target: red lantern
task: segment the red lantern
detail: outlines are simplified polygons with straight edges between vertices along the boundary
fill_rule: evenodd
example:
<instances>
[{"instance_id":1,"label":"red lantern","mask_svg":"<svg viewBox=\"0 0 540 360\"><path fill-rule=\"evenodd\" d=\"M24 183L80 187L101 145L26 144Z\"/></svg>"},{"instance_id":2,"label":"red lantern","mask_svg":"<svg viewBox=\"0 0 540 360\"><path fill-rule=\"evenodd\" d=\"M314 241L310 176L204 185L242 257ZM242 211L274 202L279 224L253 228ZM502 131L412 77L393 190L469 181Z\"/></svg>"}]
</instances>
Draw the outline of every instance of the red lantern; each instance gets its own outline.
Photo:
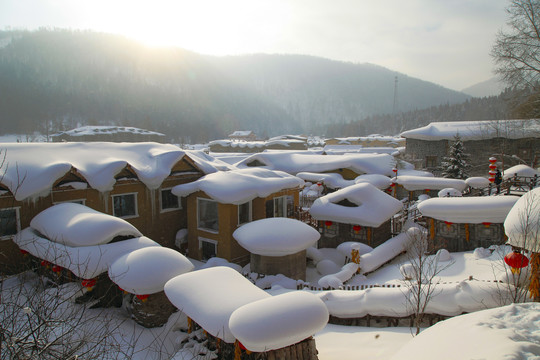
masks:
<instances>
[{"instance_id":1,"label":"red lantern","mask_svg":"<svg viewBox=\"0 0 540 360\"><path fill-rule=\"evenodd\" d=\"M137 298L143 302L146 302L148 299L149 295L143 294L145 295L136 295Z\"/></svg>"},{"instance_id":2,"label":"red lantern","mask_svg":"<svg viewBox=\"0 0 540 360\"><path fill-rule=\"evenodd\" d=\"M23 249L20 249L20 253L24 256L28 255L29 253L29 252Z\"/></svg>"},{"instance_id":3,"label":"red lantern","mask_svg":"<svg viewBox=\"0 0 540 360\"><path fill-rule=\"evenodd\" d=\"M47 268L51 265L51 263L45 260L42 260L40 264L44 267Z\"/></svg>"},{"instance_id":4,"label":"red lantern","mask_svg":"<svg viewBox=\"0 0 540 360\"><path fill-rule=\"evenodd\" d=\"M496 172L492 170L490 170L489 173L490 177L494 177L496 174Z\"/></svg>"},{"instance_id":5,"label":"red lantern","mask_svg":"<svg viewBox=\"0 0 540 360\"><path fill-rule=\"evenodd\" d=\"M247 350L243 344L239 341L238 342L238 346L239 344L240 349L245 350Z\"/></svg>"},{"instance_id":6,"label":"red lantern","mask_svg":"<svg viewBox=\"0 0 540 360\"><path fill-rule=\"evenodd\" d=\"M83 280L82 281L82 286L87 288L88 291L91 291L96 284L97 283L96 279L85 279Z\"/></svg>"},{"instance_id":7,"label":"red lantern","mask_svg":"<svg viewBox=\"0 0 540 360\"><path fill-rule=\"evenodd\" d=\"M395 174L396 172L397 174L398 170L397 168L393 168L392 170Z\"/></svg>"},{"instance_id":8,"label":"red lantern","mask_svg":"<svg viewBox=\"0 0 540 360\"><path fill-rule=\"evenodd\" d=\"M490 157L489 160L490 163L493 164L497 162L497 159L494 157Z\"/></svg>"},{"instance_id":9,"label":"red lantern","mask_svg":"<svg viewBox=\"0 0 540 360\"><path fill-rule=\"evenodd\" d=\"M491 170L495 170L497 167L498 166L494 164L490 164L489 167Z\"/></svg>"},{"instance_id":10,"label":"red lantern","mask_svg":"<svg viewBox=\"0 0 540 360\"><path fill-rule=\"evenodd\" d=\"M491 222L482 222L482 223L487 229L491 224Z\"/></svg>"},{"instance_id":11,"label":"red lantern","mask_svg":"<svg viewBox=\"0 0 540 360\"><path fill-rule=\"evenodd\" d=\"M430 190L431 189L425 189L425 191L427 194Z\"/></svg>"},{"instance_id":12,"label":"red lantern","mask_svg":"<svg viewBox=\"0 0 540 360\"><path fill-rule=\"evenodd\" d=\"M357 225L355 225L354 224L353 229L356 234L358 234L361 229L361 226Z\"/></svg>"},{"instance_id":13,"label":"red lantern","mask_svg":"<svg viewBox=\"0 0 540 360\"><path fill-rule=\"evenodd\" d=\"M331 221L325 221L325 226L328 227L332 226L333 222Z\"/></svg>"},{"instance_id":14,"label":"red lantern","mask_svg":"<svg viewBox=\"0 0 540 360\"><path fill-rule=\"evenodd\" d=\"M493 177L489 177L491 178L488 178L489 182L493 183L495 179Z\"/></svg>"},{"instance_id":15,"label":"red lantern","mask_svg":"<svg viewBox=\"0 0 540 360\"><path fill-rule=\"evenodd\" d=\"M52 268L52 271L58 274L62 272L63 268L62 267L58 265L54 265Z\"/></svg>"},{"instance_id":16,"label":"red lantern","mask_svg":"<svg viewBox=\"0 0 540 360\"><path fill-rule=\"evenodd\" d=\"M396 185L396 184L392 182L390 185L391 187L395 187Z\"/></svg>"},{"instance_id":17,"label":"red lantern","mask_svg":"<svg viewBox=\"0 0 540 360\"><path fill-rule=\"evenodd\" d=\"M528 266L529 262L529 259L525 256L520 253L516 252L512 252L512 253L507 254L504 258L505 263L512 268L511 269L511 270L513 274L519 273L521 268Z\"/></svg>"}]
</instances>

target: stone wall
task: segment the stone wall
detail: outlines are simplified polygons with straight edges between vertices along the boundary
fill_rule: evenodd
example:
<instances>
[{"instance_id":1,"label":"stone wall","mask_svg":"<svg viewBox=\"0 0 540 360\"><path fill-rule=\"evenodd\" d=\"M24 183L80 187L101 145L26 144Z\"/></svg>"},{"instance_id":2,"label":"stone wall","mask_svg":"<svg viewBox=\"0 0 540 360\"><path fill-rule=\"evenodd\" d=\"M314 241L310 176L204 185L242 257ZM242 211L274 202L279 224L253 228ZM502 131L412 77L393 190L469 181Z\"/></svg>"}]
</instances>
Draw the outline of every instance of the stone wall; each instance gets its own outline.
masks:
<instances>
[{"instance_id":1,"label":"stone wall","mask_svg":"<svg viewBox=\"0 0 540 360\"><path fill-rule=\"evenodd\" d=\"M251 259L250 263L251 271L259 274L272 275L282 274L290 278L297 280L306 280L306 250L303 250L297 253L289 255L276 257L272 256L266 256L255 254L251 254Z\"/></svg>"}]
</instances>

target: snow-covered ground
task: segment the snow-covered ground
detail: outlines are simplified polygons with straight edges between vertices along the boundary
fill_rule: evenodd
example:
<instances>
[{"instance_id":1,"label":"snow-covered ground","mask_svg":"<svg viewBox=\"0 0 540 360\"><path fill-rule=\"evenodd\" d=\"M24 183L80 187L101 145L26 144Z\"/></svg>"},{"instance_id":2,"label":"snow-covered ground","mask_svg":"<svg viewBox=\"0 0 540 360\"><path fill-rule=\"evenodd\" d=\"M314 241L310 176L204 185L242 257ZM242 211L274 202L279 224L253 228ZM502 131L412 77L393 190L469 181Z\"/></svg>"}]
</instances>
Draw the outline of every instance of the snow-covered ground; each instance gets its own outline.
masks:
<instances>
[{"instance_id":1,"label":"snow-covered ground","mask_svg":"<svg viewBox=\"0 0 540 360\"><path fill-rule=\"evenodd\" d=\"M540 337L540 304L529 304L525 305L512 305L507 308L496 308L450 319L424 331L427 339L422 341L423 333L417 338L412 337L409 327L374 327L344 326L329 324L315 335L320 360L347 359L391 359L396 354L395 359L404 359L402 349L408 349L405 354L418 354L419 358L440 358L443 352L437 346L448 337L449 343L456 344L462 340L463 329L467 328L470 320L472 326L479 329L478 336L473 340L474 330L467 330L467 346L459 350L471 349L470 355L465 352L454 358L465 359L481 358L490 359L540 359L540 349L538 345ZM130 342L136 340L136 344L125 344L126 350L133 359L183 359L207 359L206 351L196 341L188 340L188 335L180 329L187 329L187 318L180 312L173 314L166 325L160 328L146 329L134 323L124 309L93 309L91 312L101 311L99 319L109 319L117 326L113 333L117 340ZM473 252L451 253L451 265L440 274L440 282L458 282L469 279L470 276L480 281L494 280L505 273L502 257L508 249L503 248L492 252L480 249ZM355 285L370 284L398 284L402 276L398 267L408 260L402 256L367 276L357 275L350 282ZM324 259L338 264L344 262L344 255L335 249L320 249ZM322 275L318 273L314 266L308 266L308 281L315 285ZM284 289L278 281L267 293L277 295L293 291L289 289ZM197 270L203 268L205 264L192 260ZM66 292L72 291L76 284L66 284ZM13 285L16 279L11 278L6 283ZM7 294L5 290L2 294L2 299L6 300ZM526 349L528 357L521 356ZM181 349L181 341L187 341Z\"/></svg>"}]
</instances>

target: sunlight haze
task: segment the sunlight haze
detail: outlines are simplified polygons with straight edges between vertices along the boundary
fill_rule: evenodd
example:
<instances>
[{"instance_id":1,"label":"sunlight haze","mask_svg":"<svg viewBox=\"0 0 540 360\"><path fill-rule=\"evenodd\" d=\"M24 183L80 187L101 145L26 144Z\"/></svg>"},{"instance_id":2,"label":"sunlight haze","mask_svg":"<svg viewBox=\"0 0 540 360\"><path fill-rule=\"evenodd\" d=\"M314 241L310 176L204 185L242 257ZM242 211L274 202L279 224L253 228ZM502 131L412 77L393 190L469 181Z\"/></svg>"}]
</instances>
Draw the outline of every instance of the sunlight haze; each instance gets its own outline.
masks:
<instances>
[{"instance_id":1,"label":"sunlight haze","mask_svg":"<svg viewBox=\"0 0 540 360\"><path fill-rule=\"evenodd\" d=\"M425 0L372 2L353 0L326 1L322 0L256 0L142 1L0 0L0 29L36 29L41 27L91 30L121 34L141 41L151 46L176 46L200 53L219 56L257 53L304 54L357 63L374 63L405 74L458 90L491 78L493 65L489 53L496 34L505 24L507 0L447 1L433 1Z\"/></svg>"}]
</instances>

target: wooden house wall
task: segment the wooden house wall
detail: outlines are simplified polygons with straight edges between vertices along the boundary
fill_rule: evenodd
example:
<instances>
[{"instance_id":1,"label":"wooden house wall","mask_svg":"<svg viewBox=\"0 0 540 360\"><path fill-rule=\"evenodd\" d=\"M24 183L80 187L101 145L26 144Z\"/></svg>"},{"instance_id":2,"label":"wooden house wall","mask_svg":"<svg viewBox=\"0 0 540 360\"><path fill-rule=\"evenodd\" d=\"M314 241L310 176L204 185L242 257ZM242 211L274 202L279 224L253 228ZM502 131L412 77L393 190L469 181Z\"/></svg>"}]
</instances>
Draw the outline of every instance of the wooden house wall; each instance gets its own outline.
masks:
<instances>
[{"instance_id":1,"label":"wooden house wall","mask_svg":"<svg viewBox=\"0 0 540 360\"><path fill-rule=\"evenodd\" d=\"M391 220L388 220L380 226L375 228L362 226L357 235L353 229L354 224L338 223L336 224L338 228L336 235L330 235L324 221L319 221L319 231L321 234L318 244L318 248L335 248L342 243L350 241L363 243L372 247L376 247L392 237Z\"/></svg>"},{"instance_id":2,"label":"wooden house wall","mask_svg":"<svg viewBox=\"0 0 540 360\"><path fill-rule=\"evenodd\" d=\"M451 252L471 251L479 247L489 248L492 245L500 245L506 243L506 238L503 225L502 223L490 224L449 224L439 220L428 218L429 239L431 250L436 251L443 248Z\"/></svg>"}]
</instances>

